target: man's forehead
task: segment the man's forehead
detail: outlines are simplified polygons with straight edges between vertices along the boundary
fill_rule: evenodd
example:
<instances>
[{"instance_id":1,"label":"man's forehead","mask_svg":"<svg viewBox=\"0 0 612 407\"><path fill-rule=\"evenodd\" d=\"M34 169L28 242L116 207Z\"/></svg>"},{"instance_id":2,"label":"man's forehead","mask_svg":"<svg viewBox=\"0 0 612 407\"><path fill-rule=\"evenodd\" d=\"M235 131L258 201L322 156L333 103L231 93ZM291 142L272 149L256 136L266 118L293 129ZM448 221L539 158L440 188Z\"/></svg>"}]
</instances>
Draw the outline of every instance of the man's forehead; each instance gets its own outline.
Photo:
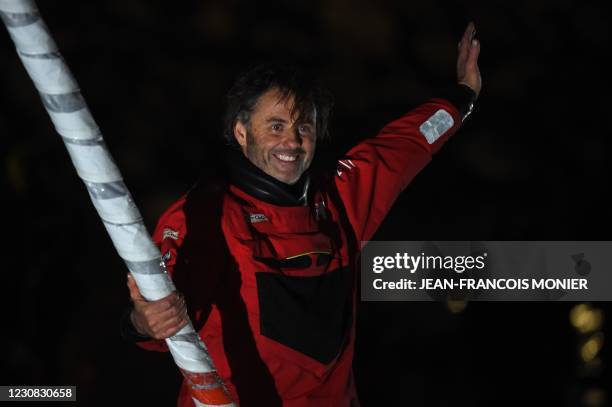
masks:
<instances>
[{"instance_id":1,"label":"man's forehead","mask_svg":"<svg viewBox=\"0 0 612 407\"><path fill-rule=\"evenodd\" d=\"M279 90L274 88L261 95L256 105L255 110L259 110L264 115L264 119L268 120L274 117L280 117L286 120L297 122L306 122L315 123L315 111L314 107L303 114L301 110L295 106L295 95L292 93L284 93Z\"/></svg>"}]
</instances>

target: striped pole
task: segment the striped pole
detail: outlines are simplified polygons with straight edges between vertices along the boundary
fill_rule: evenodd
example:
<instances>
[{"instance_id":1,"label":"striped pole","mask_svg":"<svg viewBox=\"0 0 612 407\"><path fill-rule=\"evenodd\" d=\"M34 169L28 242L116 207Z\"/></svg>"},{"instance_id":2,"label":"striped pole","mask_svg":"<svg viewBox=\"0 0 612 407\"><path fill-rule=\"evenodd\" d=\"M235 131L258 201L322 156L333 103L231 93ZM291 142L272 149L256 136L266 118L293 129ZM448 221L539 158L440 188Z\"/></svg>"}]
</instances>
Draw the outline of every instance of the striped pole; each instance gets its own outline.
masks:
<instances>
[{"instance_id":1,"label":"striped pole","mask_svg":"<svg viewBox=\"0 0 612 407\"><path fill-rule=\"evenodd\" d=\"M78 174L85 184L91 199L118 253L125 263L143 296L148 300L157 300L167 296L176 289L162 263L160 253L148 234L139 211L123 181L122 177L104 142L103 137L84 100L77 83L66 64L39 13L34 0L0 0L0 15L15 45L19 56L38 92L55 128L62 138ZM216 370L204 344L190 322L166 342L173 357L191 389L191 394L196 406L234 406Z\"/></svg>"}]
</instances>

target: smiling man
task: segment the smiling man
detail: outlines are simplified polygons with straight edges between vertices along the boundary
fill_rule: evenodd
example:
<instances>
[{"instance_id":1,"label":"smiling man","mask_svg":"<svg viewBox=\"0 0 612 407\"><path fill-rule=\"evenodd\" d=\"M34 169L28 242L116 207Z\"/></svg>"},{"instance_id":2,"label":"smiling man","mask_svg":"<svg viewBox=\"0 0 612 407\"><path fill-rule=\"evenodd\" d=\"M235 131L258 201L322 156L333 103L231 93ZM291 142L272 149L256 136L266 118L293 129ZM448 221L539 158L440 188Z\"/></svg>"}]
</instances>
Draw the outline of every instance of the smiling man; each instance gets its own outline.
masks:
<instances>
[{"instance_id":1,"label":"smiling man","mask_svg":"<svg viewBox=\"0 0 612 407\"><path fill-rule=\"evenodd\" d=\"M295 108L295 97L290 94L283 94L279 88L272 88L259 97L253 113L250 119L246 124L239 120L235 125L234 134L245 156L261 170L280 181L291 185L296 183L313 160L316 143L316 135L313 109L300 115Z\"/></svg>"},{"instance_id":2,"label":"smiling man","mask_svg":"<svg viewBox=\"0 0 612 407\"><path fill-rule=\"evenodd\" d=\"M221 377L233 398L243 406L359 406L352 371L355 331L356 287L360 242L370 240L397 197L468 116L482 84L477 63L480 45L474 38L474 25L469 24L460 42L457 63L457 86L442 97L430 100L382 128L379 134L358 144L323 174L311 174L310 168L317 143L325 137L332 98L299 68L286 65L262 65L242 75L227 95L225 138L230 146L227 156L227 172L214 182L201 182L163 214L153 235L179 291L159 301L146 302L131 279L127 279L133 306L125 315L122 334L147 350L168 351L162 339L175 334L190 317L207 347ZM178 406L193 406L185 383L178 398Z\"/></svg>"}]
</instances>

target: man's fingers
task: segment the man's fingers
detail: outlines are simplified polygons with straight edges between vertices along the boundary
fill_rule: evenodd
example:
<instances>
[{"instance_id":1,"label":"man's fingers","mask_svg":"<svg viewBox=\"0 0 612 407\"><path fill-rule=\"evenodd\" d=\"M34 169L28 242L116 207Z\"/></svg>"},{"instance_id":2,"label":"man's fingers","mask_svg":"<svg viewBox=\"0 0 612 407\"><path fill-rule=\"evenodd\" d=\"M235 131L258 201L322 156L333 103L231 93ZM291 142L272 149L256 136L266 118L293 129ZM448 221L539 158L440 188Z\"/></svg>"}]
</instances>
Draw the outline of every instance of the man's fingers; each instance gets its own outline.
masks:
<instances>
[{"instance_id":1,"label":"man's fingers","mask_svg":"<svg viewBox=\"0 0 612 407\"><path fill-rule=\"evenodd\" d=\"M465 31L464 32L462 40L466 43L469 43L474 38L475 32L476 32L474 22L470 21L467 26Z\"/></svg>"},{"instance_id":2,"label":"man's fingers","mask_svg":"<svg viewBox=\"0 0 612 407\"><path fill-rule=\"evenodd\" d=\"M457 57L457 73L460 80L465 79L466 77L474 75L477 68L478 58L480 51L480 41L475 38L476 34L476 28L473 22L470 22L467 26L459 43L459 54Z\"/></svg>"},{"instance_id":3,"label":"man's fingers","mask_svg":"<svg viewBox=\"0 0 612 407\"><path fill-rule=\"evenodd\" d=\"M480 52L480 41L477 39L472 39L470 51L469 56L469 60L472 60L472 62L477 62L477 59Z\"/></svg>"},{"instance_id":4,"label":"man's fingers","mask_svg":"<svg viewBox=\"0 0 612 407\"><path fill-rule=\"evenodd\" d=\"M186 325L187 321L187 315L177 315L165 321L166 322L155 327L155 331L159 333L164 333L170 330L174 330L173 334L174 333L179 330Z\"/></svg>"},{"instance_id":5,"label":"man's fingers","mask_svg":"<svg viewBox=\"0 0 612 407\"><path fill-rule=\"evenodd\" d=\"M164 339L175 334L183 328L188 322L188 317L186 313L173 317L167 320L162 324L159 325L152 329L154 334L153 336L157 339Z\"/></svg>"},{"instance_id":6,"label":"man's fingers","mask_svg":"<svg viewBox=\"0 0 612 407\"><path fill-rule=\"evenodd\" d=\"M165 325L168 321L174 318L179 317L183 317L187 314L186 307L177 305L169 309L164 310L160 312L157 312L147 307L143 312L152 327L157 327Z\"/></svg>"},{"instance_id":7,"label":"man's fingers","mask_svg":"<svg viewBox=\"0 0 612 407\"><path fill-rule=\"evenodd\" d=\"M130 296L134 302L135 319L139 321L138 323L147 334L156 339L164 339L174 334L188 323L187 309L183 295L176 291L161 299L156 301L147 301L143 298L138 289L133 278L129 277L127 284L130 291Z\"/></svg>"},{"instance_id":8,"label":"man's fingers","mask_svg":"<svg viewBox=\"0 0 612 407\"><path fill-rule=\"evenodd\" d=\"M470 55L471 50L472 46L472 41L474 38L476 31L473 22L469 22L467 26L458 45L458 57L457 61L458 69L462 69L467 62Z\"/></svg>"},{"instance_id":9,"label":"man's fingers","mask_svg":"<svg viewBox=\"0 0 612 407\"><path fill-rule=\"evenodd\" d=\"M459 44L458 57L457 61L458 65L465 63L466 60L468 55L468 48L465 43L466 42L461 41Z\"/></svg>"},{"instance_id":10,"label":"man's fingers","mask_svg":"<svg viewBox=\"0 0 612 407\"><path fill-rule=\"evenodd\" d=\"M160 314L172 309L176 307L185 307L185 302L182 295L178 294L177 292L173 292L168 296L156 301L149 302L146 306L146 311L149 315Z\"/></svg>"},{"instance_id":11,"label":"man's fingers","mask_svg":"<svg viewBox=\"0 0 612 407\"><path fill-rule=\"evenodd\" d=\"M463 34L458 46L457 69L457 78L459 83L462 83L472 88L477 95L479 94L481 86L481 80L478 65L478 58L480 51L480 41L475 38L476 33L476 29L473 22L469 22Z\"/></svg>"},{"instance_id":12,"label":"man's fingers","mask_svg":"<svg viewBox=\"0 0 612 407\"><path fill-rule=\"evenodd\" d=\"M133 277L128 273L127 284L132 301L142 301L146 300L144 298L141 294L139 290Z\"/></svg>"},{"instance_id":13,"label":"man's fingers","mask_svg":"<svg viewBox=\"0 0 612 407\"><path fill-rule=\"evenodd\" d=\"M153 308L146 303L138 312L140 316L139 318L143 321L140 325L146 328L148 335L157 339L163 339L169 335L165 335L165 332L172 330L177 331L184 326L185 326L188 320L188 314L185 304L174 306L161 312L152 312Z\"/></svg>"},{"instance_id":14,"label":"man's fingers","mask_svg":"<svg viewBox=\"0 0 612 407\"><path fill-rule=\"evenodd\" d=\"M159 327L166 325L167 321L177 317L185 317L187 313L186 305L182 299L179 299L171 301L163 301L160 303L150 303L146 304L142 307L141 312L146 319L151 328L159 329Z\"/></svg>"},{"instance_id":15,"label":"man's fingers","mask_svg":"<svg viewBox=\"0 0 612 407\"><path fill-rule=\"evenodd\" d=\"M465 63L466 65L466 71L474 70L478 69L477 68L478 57L480 52L480 42L476 39L472 39L469 51L468 56Z\"/></svg>"}]
</instances>

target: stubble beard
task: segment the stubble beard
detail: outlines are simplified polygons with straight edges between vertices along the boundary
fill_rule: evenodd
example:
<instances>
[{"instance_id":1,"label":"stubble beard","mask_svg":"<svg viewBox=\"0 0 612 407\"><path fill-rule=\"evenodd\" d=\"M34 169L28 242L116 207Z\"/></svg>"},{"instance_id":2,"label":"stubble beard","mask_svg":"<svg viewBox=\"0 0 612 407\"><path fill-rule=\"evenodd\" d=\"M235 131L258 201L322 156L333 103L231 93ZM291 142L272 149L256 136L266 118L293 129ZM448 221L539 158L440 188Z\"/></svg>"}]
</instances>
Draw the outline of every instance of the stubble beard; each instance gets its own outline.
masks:
<instances>
[{"instance_id":1,"label":"stubble beard","mask_svg":"<svg viewBox=\"0 0 612 407\"><path fill-rule=\"evenodd\" d=\"M265 173L271 176L281 182L291 185L296 183L306 169L304 165L304 161L305 151L301 148L286 150L271 151L267 152L262 149L255 140L253 133L248 125L247 130L246 139L247 143L246 148L247 159ZM283 179L279 179L275 174L271 173L273 166L272 161L273 159L272 154L273 152L278 153L299 154L297 160L299 160L300 169L296 173L296 178L289 181ZM269 158L264 156L269 155Z\"/></svg>"}]
</instances>

